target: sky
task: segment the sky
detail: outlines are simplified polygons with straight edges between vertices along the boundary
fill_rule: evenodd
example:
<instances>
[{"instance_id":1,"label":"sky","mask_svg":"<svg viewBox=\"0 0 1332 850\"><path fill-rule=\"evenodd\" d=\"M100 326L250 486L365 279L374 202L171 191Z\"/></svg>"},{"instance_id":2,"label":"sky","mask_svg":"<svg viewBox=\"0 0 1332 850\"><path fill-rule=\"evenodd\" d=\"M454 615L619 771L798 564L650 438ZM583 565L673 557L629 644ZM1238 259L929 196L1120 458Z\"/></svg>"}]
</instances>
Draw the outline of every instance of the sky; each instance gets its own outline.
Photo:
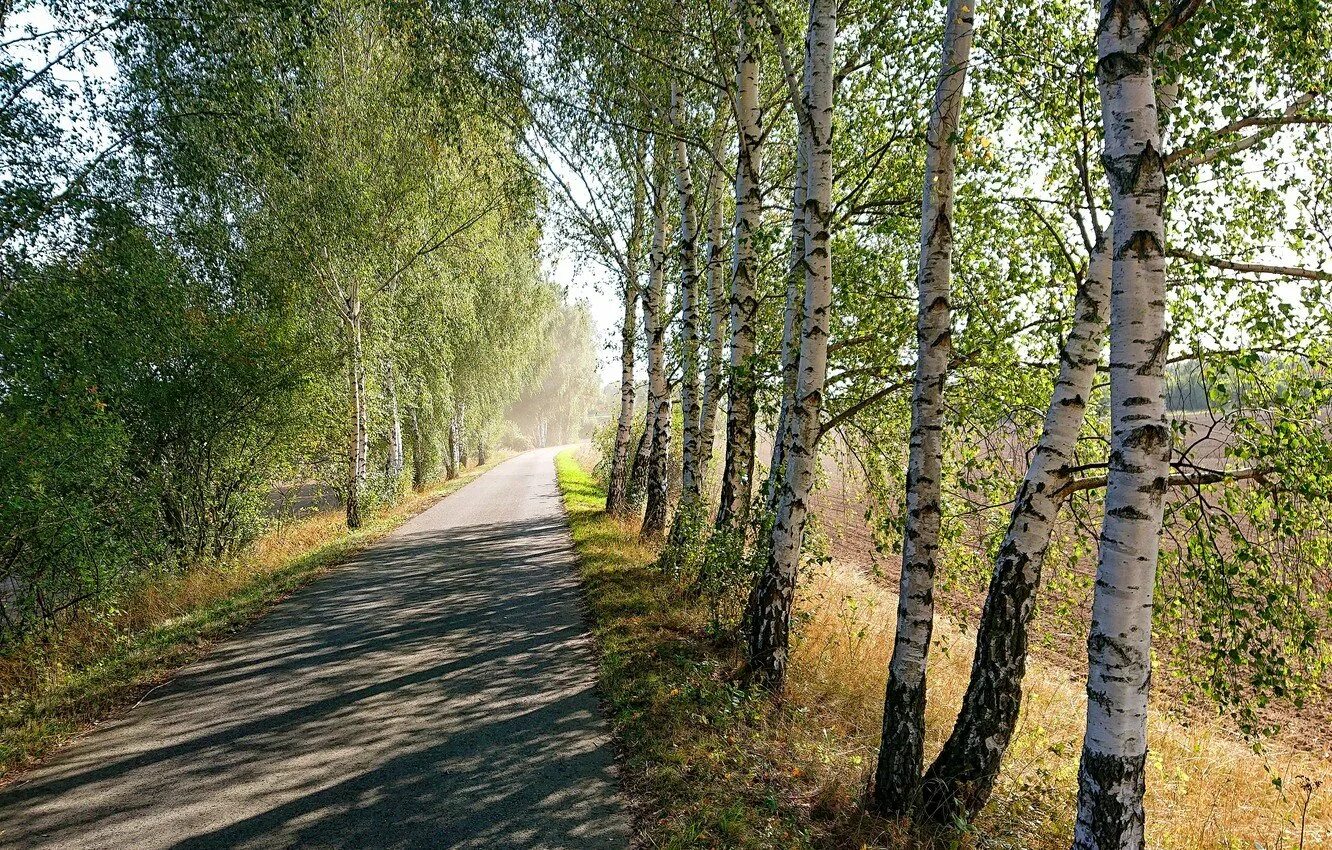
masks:
<instances>
[{"instance_id":1,"label":"sky","mask_svg":"<svg viewBox=\"0 0 1332 850\"><path fill-rule=\"evenodd\" d=\"M570 223L561 219L568 203L556 180L574 194L580 204L589 203L588 193L603 183L597 174L575 175L567 163L534 134L529 141L529 150L546 150L549 162L535 167L539 174L547 167L553 169L555 177L545 173L551 203L547 209L543 228L542 249L543 268L547 278L566 290L571 301L582 301L587 305L597 331L599 374L605 383L619 382L619 333L623 316L620 283L598 260L583 253L587 248L580 241L566 236Z\"/></svg>"}]
</instances>

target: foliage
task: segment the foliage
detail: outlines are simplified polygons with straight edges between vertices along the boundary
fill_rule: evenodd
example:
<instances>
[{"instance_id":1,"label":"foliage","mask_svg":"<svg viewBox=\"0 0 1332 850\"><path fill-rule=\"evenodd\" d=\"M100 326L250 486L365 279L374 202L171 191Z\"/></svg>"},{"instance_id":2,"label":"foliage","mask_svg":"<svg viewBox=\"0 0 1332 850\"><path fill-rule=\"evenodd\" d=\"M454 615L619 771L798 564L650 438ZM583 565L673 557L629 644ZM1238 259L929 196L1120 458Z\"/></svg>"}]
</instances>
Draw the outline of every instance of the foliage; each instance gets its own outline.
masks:
<instances>
[{"instance_id":1,"label":"foliage","mask_svg":"<svg viewBox=\"0 0 1332 850\"><path fill-rule=\"evenodd\" d=\"M408 479L422 487L439 471L448 449L469 453L505 434L501 419L524 391L550 383L549 415L566 417L571 435L586 411L592 364L589 320L540 276L540 191L519 151L523 125L481 54L493 23L484 8L437 18L426 4L339 0L270 4L239 0L191 0L185 3L32 4L5 21L3 134L26 142L7 150L0 196L5 221L0 346L0 642L114 607L138 587L224 558L269 526L273 488L315 480L366 509L398 500ZM360 435L348 440L348 406L355 406ZM349 441L359 462L348 470Z\"/></svg>"},{"instance_id":2,"label":"foliage","mask_svg":"<svg viewBox=\"0 0 1332 850\"><path fill-rule=\"evenodd\" d=\"M637 837L653 847L833 848L1059 850L1068 846L1081 724L1082 689L1061 667L1035 660L1024 715L992 803L976 822L957 832L929 833L867 815L859 805L878 742L883 686L896 600L870 579L835 564L809 570L798 609L803 625L794 649L792 685L778 702L736 685L733 674L743 661L729 633L714 633L706 603L664 582L654 563L659 553L637 541L637 530L604 514L604 492L587 471L579 452L566 451L555 462L569 513L593 630L599 645L601 685L616 733L625 749L622 780L649 814L636 820ZM1320 836L1332 820L1332 799L1323 793L1306 798L1297 787L1303 775L1312 783L1329 773L1317 756L1278 748L1257 755L1214 724L1176 721L1163 715L1153 723L1149 769L1155 814L1148 825L1151 846L1190 850L1228 846L1292 846L1299 834L1302 806L1308 835ZM930 674L930 747L940 744L971 671L969 639L959 622L941 617Z\"/></svg>"},{"instance_id":3,"label":"foliage","mask_svg":"<svg viewBox=\"0 0 1332 850\"><path fill-rule=\"evenodd\" d=\"M219 304L213 291L192 276L170 249L155 244L123 209L103 210L94 224L92 240L78 257L31 269L7 299L0 354L6 391L0 401L4 439L4 576L15 592L5 612L7 625L16 629L34 616L49 619L88 598L127 583L137 569L218 556L254 534L257 507L281 460L270 449L300 426L302 378L289 366L292 342L281 321L263 309Z\"/></svg>"}]
</instances>

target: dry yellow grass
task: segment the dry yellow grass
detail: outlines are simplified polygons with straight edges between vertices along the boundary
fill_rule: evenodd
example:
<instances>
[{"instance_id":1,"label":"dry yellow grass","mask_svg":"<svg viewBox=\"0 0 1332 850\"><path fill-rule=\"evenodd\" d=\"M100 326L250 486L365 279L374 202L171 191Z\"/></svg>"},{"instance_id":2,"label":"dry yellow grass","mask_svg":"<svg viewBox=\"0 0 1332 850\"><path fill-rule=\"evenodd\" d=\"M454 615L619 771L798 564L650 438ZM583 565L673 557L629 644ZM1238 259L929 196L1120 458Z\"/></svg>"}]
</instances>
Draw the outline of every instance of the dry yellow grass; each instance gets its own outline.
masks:
<instances>
[{"instance_id":1,"label":"dry yellow grass","mask_svg":"<svg viewBox=\"0 0 1332 850\"><path fill-rule=\"evenodd\" d=\"M867 815L861 806L879 743L884 681L895 618L896 596L853 565L836 563L809 568L801 575L791 672L784 697L777 703L735 690L732 678L741 661L737 647L707 629L708 617L693 594L679 592L650 565L655 553L638 544L635 524L617 523L600 513L602 495L588 475L596 456L582 450L560 467L603 651L603 680L628 757L625 774L649 815L638 823L643 847L782 848L924 850L1067 850L1071 835L1085 706L1084 678L1052 660L1031 659L1023 713L990 806L961 834L929 834ZM1332 764L1292 740L1270 740L1258 754L1218 721L1199 722L1169 713L1170 695L1162 693L1151 714L1147 814L1151 850L1289 850L1332 847ZM949 732L969 676L974 643L959 623L941 615L936 626L929 681L927 758L936 753Z\"/></svg>"},{"instance_id":2,"label":"dry yellow grass","mask_svg":"<svg viewBox=\"0 0 1332 850\"><path fill-rule=\"evenodd\" d=\"M1184 724L1156 705L1151 720L1147 810L1149 846L1163 850L1199 850L1215 848L1300 848L1310 848L1332 846L1332 765L1279 741L1269 742L1261 755L1226 733L1220 723ZM862 575L834 564L805 574L798 604L803 617L794 650L789 700L797 707L792 717L808 717L836 743L842 765L859 757L866 770L850 776L826 776L830 795L856 793L863 784L877 745L885 671L891 646L896 597ZM1021 838L1024 847L1067 847L1085 711L1083 684L1065 671L1035 659L1029 668L1023 712L992 802L975 826L978 835L994 832ZM927 757L938 751L949 731L967 683L974 644L955 624L941 616L937 621L929 679ZM1309 793L1307 782L1323 784Z\"/></svg>"}]
</instances>

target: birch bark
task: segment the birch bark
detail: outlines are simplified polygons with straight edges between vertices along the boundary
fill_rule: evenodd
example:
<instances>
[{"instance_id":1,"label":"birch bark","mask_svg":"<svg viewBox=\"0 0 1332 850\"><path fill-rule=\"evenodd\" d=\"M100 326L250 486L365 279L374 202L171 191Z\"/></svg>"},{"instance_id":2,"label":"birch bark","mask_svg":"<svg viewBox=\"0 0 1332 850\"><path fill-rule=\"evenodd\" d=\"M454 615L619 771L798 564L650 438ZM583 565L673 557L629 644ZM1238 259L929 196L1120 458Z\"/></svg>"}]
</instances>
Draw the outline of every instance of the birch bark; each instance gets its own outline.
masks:
<instances>
[{"instance_id":1,"label":"birch bark","mask_svg":"<svg viewBox=\"0 0 1332 850\"><path fill-rule=\"evenodd\" d=\"M625 257L625 316L619 327L619 416L615 429L615 445L610 458L610 485L606 492L606 512L616 517L622 517L629 513L629 445L634 436L634 349L638 342L638 246L639 218L642 205L642 184L638 184L634 208L634 220Z\"/></svg>"},{"instance_id":2,"label":"birch bark","mask_svg":"<svg viewBox=\"0 0 1332 850\"><path fill-rule=\"evenodd\" d=\"M653 213L654 231L650 256L648 285L645 290L643 307L645 331L647 337L649 385L648 390L649 418L652 428L647 469L645 517L639 535L645 539L661 538L666 529L668 502L668 461L670 434L671 406L665 370L665 320L662 314L668 225L664 181L658 179L653 191Z\"/></svg>"},{"instance_id":3,"label":"birch bark","mask_svg":"<svg viewBox=\"0 0 1332 850\"><path fill-rule=\"evenodd\" d=\"M792 409L792 442L779 489L778 503L764 570L750 599L754 609L749 614L749 667L753 681L773 690L781 690L787 671L791 611L808 504L815 476L823 390L826 377L832 282L830 242L833 173L832 154L835 43L837 32L837 0L811 0L806 40L805 73L801 112L808 140L807 189L804 206L805 236L805 297L795 402Z\"/></svg>"},{"instance_id":4,"label":"birch bark","mask_svg":"<svg viewBox=\"0 0 1332 850\"><path fill-rule=\"evenodd\" d=\"M1165 321L1164 203L1166 192L1153 70L1154 28L1146 6L1133 0L1102 0L1097 35L1097 76L1105 135L1103 162L1109 180L1113 213L1110 349L1111 442L1104 513L1088 643L1087 720L1079 773L1078 809L1073 847L1079 850L1138 850L1144 846L1144 772L1147 753L1147 703L1151 672L1150 639L1154 586L1168 473L1170 438L1165 412L1163 371L1169 345Z\"/></svg>"},{"instance_id":5,"label":"birch bark","mask_svg":"<svg viewBox=\"0 0 1332 850\"><path fill-rule=\"evenodd\" d=\"M636 178L633 217L624 257L624 306L621 333L621 348L620 407L610 469L606 508L607 514L625 517L630 511L629 486L629 453L633 427L635 349L637 340L637 305L639 298L638 261L640 248L645 189L641 180Z\"/></svg>"},{"instance_id":6,"label":"birch bark","mask_svg":"<svg viewBox=\"0 0 1332 850\"><path fill-rule=\"evenodd\" d=\"M797 160L792 198L791 245L783 320L783 332L781 345L782 391L765 496L766 509L771 514L776 510L781 478L785 473L785 463L789 452L792 436L789 426L796 393L799 359L798 329L803 326L803 297L805 277L804 257L805 229L805 203L808 173L808 147L803 132L797 143Z\"/></svg>"},{"instance_id":7,"label":"birch bark","mask_svg":"<svg viewBox=\"0 0 1332 850\"><path fill-rule=\"evenodd\" d=\"M455 410L450 419L446 436L446 455L445 459L446 473L446 480L451 480L457 477L459 473L458 464L458 416ZM544 443L544 422L543 424L542 446Z\"/></svg>"},{"instance_id":8,"label":"birch bark","mask_svg":"<svg viewBox=\"0 0 1332 850\"><path fill-rule=\"evenodd\" d=\"M650 401L646 405L644 425L635 449L629 475L629 500L631 504L637 505L642 499L646 489L646 485L654 418L654 408Z\"/></svg>"},{"instance_id":9,"label":"birch bark","mask_svg":"<svg viewBox=\"0 0 1332 850\"><path fill-rule=\"evenodd\" d=\"M928 127L918 281L917 360L914 383L906 491L906 517L896 630L885 696L883 735L874 781L873 804L882 813L901 816L914 803L922 769L924 738L925 674L933 622L933 588L941 520L940 493L942 466L943 393L951 354L951 295L952 223L957 132L972 41L974 8L969 0L950 0L946 13L940 71Z\"/></svg>"},{"instance_id":10,"label":"birch bark","mask_svg":"<svg viewBox=\"0 0 1332 850\"><path fill-rule=\"evenodd\" d=\"M402 425L396 389L396 375L391 362L386 364L386 386L390 410L391 422L389 441L388 473L391 480L395 482L400 478L405 466L405 458Z\"/></svg>"},{"instance_id":11,"label":"birch bark","mask_svg":"<svg viewBox=\"0 0 1332 850\"><path fill-rule=\"evenodd\" d=\"M412 458L412 485L414 490L419 491L423 490L426 482L426 459L424 437L419 418L419 400L418 405L411 408Z\"/></svg>"},{"instance_id":12,"label":"birch bark","mask_svg":"<svg viewBox=\"0 0 1332 850\"><path fill-rule=\"evenodd\" d=\"M1019 714L1028 649L1028 630L1044 559L1064 496L1060 490L1074 477L1075 450L1103 347L1110 291L1111 260L1104 240L1095 247L1074 301L1074 323L1060 349L1060 368L1031 463L1018 490L1005 538L1001 544L978 628L976 648L969 683L957 721L942 750L921 783L924 814L939 824L950 825L959 817L969 821L983 808L991 793Z\"/></svg>"},{"instance_id":13,"label":"birch bark","mask_svg":"<svg viewBox=\"0 0 1332 850\"><path fill-rule=\"evenodd\" d=\"M701 496L699 428L700 421L699 374L698 275L696 261L698 231L696 201L688 149L684 139L683 96L678 87L673 85L671 90L670 121L675 133L675 182L680 208L680 225L678 241L678 254L680 266L681 378L680 391L683 422L682 431L682 488L678 517L686 516Z\"/></svg>"},{"instance_id":14,"label":"birch bark","mask_svg":"<svg viewBox=\"0 0 1332 850\"><path fill-rule=\"evenodd\" d=\"M723 262L722 230L723 224L720 200L720 169L713 167L711 174L709 189L709 222L708 235L705 245L705 287L707 292L709 325L706 366L704 371L700 409L698 478L705 479L712 459L716 418L722 387L723 370L722 361L724 342L724 323L722 269Z\"/></svg>"},{"instance_id":15,"label":"birch bark","mask_svg":"<svg viewBox=\"0 0 1332 850\"><path fill-rule=\"evenodd\" d=\"M639 299L638 287L626 287L621 344L621 400L609 479L606 509L609 514L623 516L630 511L629 487L630 483L630 444L632 440L634 395L634 366L637 331L637 306Z\"/></svg>"},{"instance_id":16,"label":"birch bark","mask_svg":"<svg viewBox=\"0 0 1332 850\"><path fill-rule=\"evenodd\" d=\"M345 319L349 350L348 370L350 410L348 457L348 489L346 509L346 526L351 529L359 528L362 523L361 503L366 483L368 451L368 429L361 315L359 303L349 299L349 308Z\"/></svg>"},{"instance_id":17,"label":"birch bark","mask_svg":"<svg viewBox=\"0 0 1332 850\"><path fill-rule=\"evenodd\" d=\"M746 519L752 494L755 445L755 327L759 304L756 294L757 281L754 238L761 212L762 113L759 104L760 77L759 16L751 0L740 0L736 71L737 164L734 186L735 214L733 232L733 259L729 300L730 354L724 470L716 525L719 529Z\"/></svg>"}]
</instances>

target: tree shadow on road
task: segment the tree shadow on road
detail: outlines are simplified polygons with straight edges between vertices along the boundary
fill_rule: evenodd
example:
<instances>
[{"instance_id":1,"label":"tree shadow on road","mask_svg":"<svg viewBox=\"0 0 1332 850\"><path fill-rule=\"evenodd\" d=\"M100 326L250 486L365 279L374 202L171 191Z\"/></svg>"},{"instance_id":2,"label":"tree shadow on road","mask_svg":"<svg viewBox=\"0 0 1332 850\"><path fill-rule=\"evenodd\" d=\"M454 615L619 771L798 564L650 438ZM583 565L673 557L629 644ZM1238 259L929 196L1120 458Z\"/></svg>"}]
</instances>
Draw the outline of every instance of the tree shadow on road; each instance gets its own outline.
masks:
<instances>
[{"instance_id":1,"label":"tree shadow on road","mask_svg":"<svg viewBox=\"0 0 1332 850\"><path fill-rule=\"evenodd\" d=\"M150 696L138 709L87 739L0 796L0 847L75 847L625 847L628 828L616 793L612 748L598 714L592 654L582 625L568 537L562 517L413 531L411 526L291 599L260 624Z\"/></svg>"}]
</instances>

